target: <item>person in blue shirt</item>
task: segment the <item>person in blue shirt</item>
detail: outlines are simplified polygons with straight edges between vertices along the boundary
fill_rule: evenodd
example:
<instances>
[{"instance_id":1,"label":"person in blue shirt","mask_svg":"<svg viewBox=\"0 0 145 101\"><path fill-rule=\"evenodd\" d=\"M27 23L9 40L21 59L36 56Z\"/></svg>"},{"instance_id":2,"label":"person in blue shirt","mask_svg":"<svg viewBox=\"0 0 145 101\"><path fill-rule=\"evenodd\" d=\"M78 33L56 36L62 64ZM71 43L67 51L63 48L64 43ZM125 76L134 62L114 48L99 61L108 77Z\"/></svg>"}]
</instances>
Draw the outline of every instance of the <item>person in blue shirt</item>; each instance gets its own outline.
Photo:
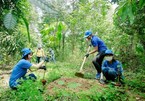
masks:
<instances>
[{"instance_id":1,"label":"person in blue shirt","mask_svg":"<svg viewBox=\"0 0 145 101\"><path fill-rule=\"evenodd\" d=\"M106 53L105 58L105 59L102 64L102 72L105 77L107 81L113 81L120 80L117 82L121 82L120 79L121 81L123 74L122 76L123 70L122 65L119 61L114 59L114 55L112 51L113 50L109 50L109 49L105 51L105 55Z\"/></svg>"},{"instance_id":2,"label":"person in blue shirt","mask_svg":"<svg viewBox=\"0 0 145 101\"><path fill-rule=\"evenodd\" d=\"M96 78L97 79L99 80L101 76L101 68L102 62L104 58L105 54L105 52L107 49L107 47L103 41L104 40L102 40L98 37L92 34L92 32L88 30L88 31L85 32L85 34L84 38L85 38L89 41L91 41L91 45L95 48L84 56L88 57L90 54L93 54L97 52L98 52L98 53L95 58L94 58L92 62L94 65L97 71Z\"/></svg>"},{"instance_id":3,"label":"person in blue shirt","mask_svg":"<svg viewBox=\"0 0 145 101\"><path fill-rule=\"evenodd\" d=\"M23 55L22 53L22 59L20 60L19 61L14 67L11 74L9 81L9 84L10 88L15 89L17 89L17 86L21 84L20 79L22 79L26 80L27 78L26 79L26 75L28 68L31 72L33 68L33 70L42 69L46 70L46 67L45 66L41 67L43 65L44 61L42 61L38 64L32 64L30 61L32 57L33 53L32 53L31 49L27 48L24 48L22 51ZM29 73L28 78L33 79L37 79L37 78L34 74L30 74Z\"/></svg>"}]
</instances>

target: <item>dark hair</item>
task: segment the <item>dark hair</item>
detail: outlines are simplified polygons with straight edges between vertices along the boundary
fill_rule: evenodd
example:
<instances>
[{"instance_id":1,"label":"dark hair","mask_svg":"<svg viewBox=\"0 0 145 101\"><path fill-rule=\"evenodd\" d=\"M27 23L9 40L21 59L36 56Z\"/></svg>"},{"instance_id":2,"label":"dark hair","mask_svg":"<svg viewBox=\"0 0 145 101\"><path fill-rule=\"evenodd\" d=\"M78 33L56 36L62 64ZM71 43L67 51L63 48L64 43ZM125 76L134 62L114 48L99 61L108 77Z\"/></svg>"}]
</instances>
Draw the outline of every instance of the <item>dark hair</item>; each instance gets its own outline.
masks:
<instances>
[{"instance_id":1,"label":"dark hair","mask_svg":"<svg viewBox=\"0 0 145 101\"><path fill-rule=\"evenodd\" d=\"M27 59L29 54L28 54L21 59Z\"/></svg>"},{"instance_id":2,"label":"dark hair","mask_svg":"<svg viewBox=\"0 0 145 101\"><path fill-rule=\"evenodd\" d=\"M21 59L27 59L29 57L27 56L34 53L30 53L28 54Z\"/></svg>"}]
</instances>

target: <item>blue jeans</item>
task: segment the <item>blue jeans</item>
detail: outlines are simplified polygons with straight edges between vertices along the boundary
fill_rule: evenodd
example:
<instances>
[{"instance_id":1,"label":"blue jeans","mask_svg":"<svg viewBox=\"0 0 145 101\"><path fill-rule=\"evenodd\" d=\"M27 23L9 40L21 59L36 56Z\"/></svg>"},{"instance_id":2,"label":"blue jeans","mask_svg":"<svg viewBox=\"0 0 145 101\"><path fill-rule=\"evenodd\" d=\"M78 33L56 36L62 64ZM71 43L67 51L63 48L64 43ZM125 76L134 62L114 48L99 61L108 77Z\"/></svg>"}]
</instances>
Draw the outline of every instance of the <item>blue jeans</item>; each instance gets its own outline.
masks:
<instances>
[{"instance_id":1,"label":"blue jeans","mask_svg":"<svg viewBox=\"0 0 145 101\"><path fill-rule=\"evenodd\" d=\"M106 80L110 80L115 81L116 76L117 78L117 72L113 69L109 68L105 68L102 70L104 77L105 75Z\"/></svg>"},{"instance_id":2,"label":"blue jeans","mask_svg":"<svg viewBox=\"0 0 145 101\"><path fill-rule=\"evenodd\" d=\"M27 76L21 77L25 80L29 79L32 80L36 80L38 78L32 73Z\"/></svg>"},{"instance_id":3,"label":"blue jeans","mask_svg":"<svg viewBox=\"0 0 145 101\"><path fill-rule=\"evenodd\" d=\"M29 77L25 76L23 78L22 76L23 80L28 80L28 79L32 80L36 80L38 78L32 73L27 76ZM10 86L13 90L17 90L17 86L22 84L22 82L20 81L16 82L15 83L14 81L13 86Z\"/></svg>"}]
</instances>

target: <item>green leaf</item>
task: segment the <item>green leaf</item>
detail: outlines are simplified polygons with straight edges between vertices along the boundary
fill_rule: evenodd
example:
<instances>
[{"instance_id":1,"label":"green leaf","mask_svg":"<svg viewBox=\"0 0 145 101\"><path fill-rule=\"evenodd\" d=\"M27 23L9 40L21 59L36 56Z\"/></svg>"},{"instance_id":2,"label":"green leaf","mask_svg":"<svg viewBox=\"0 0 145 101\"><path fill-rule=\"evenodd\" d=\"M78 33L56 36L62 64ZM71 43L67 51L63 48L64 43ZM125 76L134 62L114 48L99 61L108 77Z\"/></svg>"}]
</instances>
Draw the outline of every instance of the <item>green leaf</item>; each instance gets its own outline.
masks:
<instances>
[{"instance_id":1,"label":"green leaf","mask_svg":"<svg viewBox=\"0 0 145 101\"><path fill-rule=\"evenodd\" d=\"M137 7L138 7L136 1L132 1L132 9L133 13L136 13Z\"/></svg>"},{"instance_id":2,"label":"green leaf","mask_svg":"<svg viewBox=\"0 0 145 101\"><path fill-rule=\"evenodd\" d=\"M62 26L61 21L58 26L58 31L62 31Z\"/></svg>"},{"instance_id":3,"label":"green leaf","mask_svg":"<svg viewBox=\"0 0 145 101\"><path fill-rule=\"evenodd\" d=\"M128 9L128 14L130 23L133 24L134 20L134 17L132 9L132 5L131 4L129 5L127 11Z\"/></svg>"},{"instance_id":4,"label":"green leaf","mask_svg":"<svg viewBox=\"0 0 145 101\"><path fill-rule=\"evenodd\" d=\"M145 1L143 0L139 0L139 5L141 9L143 6L145 6Z\"/></svg>"},{"instance_id":5,"label":"green leaf","mask_svg":"<svg viewBox=\"0 0 145 101\"><path fill-rule=\"evenodd\" d=\"M127 17L127 9L126 5L127 7L127 2L124 3L115 10L117 11L115 11L117 15L119 15L121 17L122 21L125 21Z\"/></svg>"},{"instance_id":6,"label":"green leaf","mask_svg":"<svg viewBox=\"0 0 145 101\"><path fill-rule=\"evenodd\" d=\"M61 25L63 24L59 23L58 27L57 36L58 40L60 41L62 37L62 33L61 35L62 30L62 26Z\"/></svg>"},{"instance_id":7,"label":"green leaf","mask_svg":"<svg viewBox=\"0 0 145 101\"><path fill-rule=\"evenodd\" d=\"M7 14L6 15L4 18L4 24L7 29L12 29L16 26L17 22L17 20L11 12Z\"/></svg>"},{"instance_id":8,"label":"green leaf","mask_svg":"<svg viewBox=\"0 0 145 101\"><path fill-rule=\"evenodd\" d=\"M144 51L143 45L139 43L138 43L136 47L136 51L139 53Z\"/></svg>"},{"instance_id":9,"label":"green leaf","mask_svg":"<svg viewBox=\"0 0 145 101\"><path fill-rule=\"evenodd\" d=\"M57 39L60 41L62 37L62 36L61 32L57 32Z\"/></svg>"},{"instance_id":10,"label":"green leaf","mask_svg":"<svg viewBox=\"0 0 145 101\"><path fill-rule=\"evenodd\" d=\"M28 39L30 43L30 35L29 28L29 24L26 18L22 17L23 20L25 24L27 31L28 35Z\"/></svg>"},{"instance_id":11,"label":"green leaf","mask_svg":"<svg viewBox=\"0 0 145 101\"><path fill-rule=\"evenodd\" d=\"M127 17L127 7L125 7L123 8L121 14L122 12L121 17L124 22L125 21Z\"/></svg>"}]
</instances>

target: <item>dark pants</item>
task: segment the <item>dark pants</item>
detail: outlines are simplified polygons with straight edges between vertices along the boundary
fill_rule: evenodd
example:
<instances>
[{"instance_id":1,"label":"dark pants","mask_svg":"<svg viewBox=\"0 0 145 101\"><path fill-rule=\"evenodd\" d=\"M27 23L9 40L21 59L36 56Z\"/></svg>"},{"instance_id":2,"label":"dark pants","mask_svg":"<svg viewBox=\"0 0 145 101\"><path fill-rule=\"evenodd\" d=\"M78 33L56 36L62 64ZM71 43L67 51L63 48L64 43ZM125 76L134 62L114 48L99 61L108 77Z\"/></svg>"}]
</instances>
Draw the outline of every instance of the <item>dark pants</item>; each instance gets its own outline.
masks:
<instances>
[{"instance_id":1,"label":"dark pants","mask_svg":"<svg viewBox=\"0 0 145 101\"><path fill-rule=\"evenodd\" d=\"M101 73L101 68L102 62L105 56L105 50L97 54L97 56L93 59L92 63L93 63L98 73Z\"/></svg>"},{"instance_id":2,"label":"dark pants","mask_svg":"<svg viewBox=\"0 0 145 101\"><path fill-rule=\"evenodd\" d=\"M117 72L114 70L109 68L105 68L102 70L104 77L105 75L106 80L110 80L115 81L115 79L117 76Z\"/></svg>"},{"instance_id":3,"label":"dark pants","mask_svg":"<svg viewBox=\"0 0 145 101\"><path fill-rule=\"evenodd\" d=\"M36 63L39 63L41 58L42 57L36 57Z\"/></svg>"}]
</instances>

